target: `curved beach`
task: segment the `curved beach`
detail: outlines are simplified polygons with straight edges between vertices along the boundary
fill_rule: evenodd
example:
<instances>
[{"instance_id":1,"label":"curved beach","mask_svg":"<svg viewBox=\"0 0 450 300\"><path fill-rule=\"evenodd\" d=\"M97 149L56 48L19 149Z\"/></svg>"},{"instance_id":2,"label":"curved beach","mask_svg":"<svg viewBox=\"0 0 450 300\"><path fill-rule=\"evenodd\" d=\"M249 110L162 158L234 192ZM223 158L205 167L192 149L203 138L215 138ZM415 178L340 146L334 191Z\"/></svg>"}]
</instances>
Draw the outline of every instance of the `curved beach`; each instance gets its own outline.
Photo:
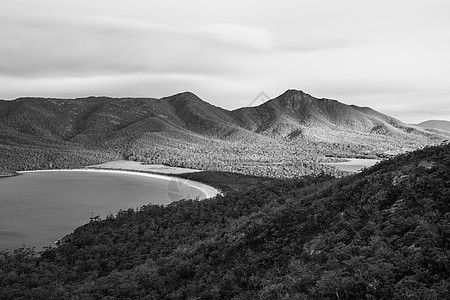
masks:
<instances>
[{"instance_id":1,"label":"curved beach","mask_svg":"<svg viewBox=\"0 0 450 300\"><path fill-rule=\"evenodd\" d=\"M362 169L371 167L372 166L381 161L380 159L367 159L349 158L345 158L345 162L337 162L323 163L323 164L332 166L342 171L357 173L361 171Z\"/></svg>"},{"instance_id":2,"label":"curved beach","mask_svg":"<svg viewBox=\"0 0 450 300\"><path fill-rule=\"evenodd\" d=\"M16 248L23 244L30 246L35 246L39 249L52 244L55 240L70 233L75 228L89 222L89 216L99 216L103 218L123 209L136 208L149 204L166 206L175 201L186 199L202 200L214 197L221 194L219 190L199 182L171 176L121 170L80 169L64 169L24 171L15 178L6 178L0 182L0 188L3 199L0 206L0 250Z\"/></svg>"},{"instance_id":3,"label":"curved beach","mask_svg":"<svg viewBox=\"0 0 450 300\"><path fill-rule=\"evenodd\" d=\"M86 168L88 169L62 169L42 170L20 171L19 174L24 173L49 172L62 172L66 171L71 172L87 172L110 173L115 173L129 175L134 175L153 178L170 181L174 182L177 185L186 185L192 188L196 189L200 191L205 195L205 199L212 198L223 193L214 187L199 182L181 178L149 173L120 170L94 169Z\"/></svg>"}]
</instances>

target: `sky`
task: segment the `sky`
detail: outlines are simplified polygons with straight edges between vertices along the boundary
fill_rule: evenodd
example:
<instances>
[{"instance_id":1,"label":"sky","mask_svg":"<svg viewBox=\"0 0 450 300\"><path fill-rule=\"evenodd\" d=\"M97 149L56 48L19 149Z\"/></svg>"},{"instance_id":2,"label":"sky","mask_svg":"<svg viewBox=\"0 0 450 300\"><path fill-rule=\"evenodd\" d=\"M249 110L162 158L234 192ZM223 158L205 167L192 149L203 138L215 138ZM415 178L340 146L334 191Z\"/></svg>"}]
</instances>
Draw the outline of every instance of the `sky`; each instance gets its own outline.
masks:
<instances>
[{"instance_id":1,"label":"sky","mask_svg":"<svg viewBox=\"0 0 450 300\"><path fill-rule=\"evenodd\" d=\"M262 92L271 99L289 89L299 89L316 97L335 99L347 104L370 107L409 123L416 123L430 119L450 120L450 0L281 0L277 1L255 0L164 0L0 0L0 99L9 100L25 96L68 98L102 95L117 97L163 97L190 90L207 102L228 109L260 104L264 99L254 99Z\"/></svg>"}]
</instances>

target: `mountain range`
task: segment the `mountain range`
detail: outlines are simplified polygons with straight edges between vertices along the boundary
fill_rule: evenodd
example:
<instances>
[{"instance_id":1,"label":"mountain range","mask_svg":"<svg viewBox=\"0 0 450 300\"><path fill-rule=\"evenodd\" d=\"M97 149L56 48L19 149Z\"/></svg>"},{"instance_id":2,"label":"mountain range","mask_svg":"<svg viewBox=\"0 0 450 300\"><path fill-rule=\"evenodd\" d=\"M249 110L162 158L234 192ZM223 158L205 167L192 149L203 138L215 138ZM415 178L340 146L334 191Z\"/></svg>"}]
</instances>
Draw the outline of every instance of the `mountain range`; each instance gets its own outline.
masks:
<instances>
[{"instance_id":1,"label":"mountain range","mask_svg":"<svg viewBox=\"0 0 450 300\"><path fill-rule=\"evenodd\" d=\"M297 131L313 137L307 133L325 129L329 132L341 133L347 131L370 134L393 135L402 135L406 138L411 132L419 136L431 137L429 131L407 124L369 108L343 104L335 100L316 98L301 91L289 90L283 94L256 107L246 107L230 111L211 105L190 92L186 92L159 99L149 98L123 98L93 97L72 99L22 98L12 101L0 101L0 123L3 130L8 128L22 134L60 140L77 142L84 141L90 137L110 138L118 133L126 133L135 127L144 127L146 132L177 132L224 139L228 139L240 134L256 134L278 138L298 136Z\"/></svg>"},{"instance_id":2,"label":"mountain range","mask_svg":"<svg viewBox=\"0 0 450 300\"><path fill-rule=\"evenodd\" d=\"M150 98L126 98L92 97L72 99L22 98L10 101L0 101L0 152L9 157L7 162L3 161L8 170L37 168L67 167L122 158L137 160L149 163L159 163L204 169L236 171L236 163L243 173L258 173L260 163L288 165L299 164L317 164L317 160L326 156L342 157L361 156L380 157L385 151L403 148L415 148L437 143L448 138L444 132L406 124L370 108L344 104L335 100L317 98L298 90L288 90L283 94L256 107L246 107L230 111L207 103L189 91L160 99ZM11 147L15 147L20 159L11 154ZM40 153L40 160L35 161L36 151ZM31 161L26 165L16 161ZM273 166L275 174L281 169ZM74 163L67 164L67 156Z\"/></svg>"}]
</instances>

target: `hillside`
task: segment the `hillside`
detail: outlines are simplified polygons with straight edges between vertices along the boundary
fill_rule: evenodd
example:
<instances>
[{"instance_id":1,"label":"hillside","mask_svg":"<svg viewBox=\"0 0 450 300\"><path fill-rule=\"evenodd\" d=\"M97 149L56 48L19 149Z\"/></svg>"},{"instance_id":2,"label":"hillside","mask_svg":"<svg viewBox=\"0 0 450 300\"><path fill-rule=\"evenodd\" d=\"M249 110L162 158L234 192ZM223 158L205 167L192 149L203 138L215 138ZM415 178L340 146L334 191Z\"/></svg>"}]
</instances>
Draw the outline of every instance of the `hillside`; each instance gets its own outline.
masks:
<instances>
[{"instance_id":1,"label":"hillside","mask_svg":"<svg viewBox=\"0 0 450 300\"><path fill-rule=\"evenodd\" d=\"M19 249L13 254L3 253L0 259L0 299L28 299L32 298L61 299L67 298L94 299L361 299L447 299L450 292L450 255L448 248L450 241L450 145L427 148L398 156L350 177L335 179L326 176L262 182L240 192L233 192L205 201L181 201L165 207L148 205L136 211L130 209L101 221L93 221L66 237L56 249L49 249L37 257L30 249Z\"/></svg>"},{"instance_id":2,"label":"hillside","mask_svg":"<svg viewBox=\"0 0 450 300\"><path fill-rule=\"evenodd\" d=\"M425 121L418 124L416 126L423 128L434 129L442 130L450 132L450 123L449 121L441 120L427 120L429 121Z\"/></svg>"},{"instance_id":3,"label":"hillside","mask_svg":"<svg viewBox=\"0 0 450 300\"><path fill-rule=\"evenodd\" d=\"M281 95L257 107L249 107L230 111L211 105L189 91L160 99L148 98L123 98L93 97L74 99L21 98L13 101L0 101L0 172L6 173L19 170L78 167L122 158L144 162L216 171L229 171L260 176L283 177L293 177L324 172L328 174L340 175L334 168L320 164L329 157L383 157L386 151L404 148L416 148L431 144L437 144L449 137L443 132L430 131L409 125L370 109L344 104L334 100L318 99L301 91L289 90Z\"/></svg>"}]
</instances>

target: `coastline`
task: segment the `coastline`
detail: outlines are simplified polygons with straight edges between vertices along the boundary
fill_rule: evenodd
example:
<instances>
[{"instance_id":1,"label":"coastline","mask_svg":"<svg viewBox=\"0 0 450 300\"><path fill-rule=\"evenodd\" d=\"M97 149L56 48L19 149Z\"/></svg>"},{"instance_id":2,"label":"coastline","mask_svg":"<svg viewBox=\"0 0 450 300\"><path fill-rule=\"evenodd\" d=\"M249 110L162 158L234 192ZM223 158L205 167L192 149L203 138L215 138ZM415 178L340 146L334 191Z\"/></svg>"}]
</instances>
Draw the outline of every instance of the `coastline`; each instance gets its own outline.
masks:
<instances>
[{"instance_id":1,"label":"coastline","mask_svg":"<svg viewBox=\"0 0 450 300\"><path fill-rule=\"evenodd\" d=\"M6 178L18 176L21 174L15 173L13 174L2 174L0 175L0 179L2 178Z\"/></svg>"},{"instance_id":2,"label":"coastline","mask_svg":"<svg viewBox=\"0 0 450 300\"><path fill-rule=\"evenodd\" d=\"M43 172L90 172L111 173L140 176L154 178L169 181L176 181L201 191L205 195L205 199L213 198L218 195L223 195L223 193L218 189L206 184L199 182L178 177L157 174L140 171L128 170L113 169L81 168L76 169L61 169L39 170L22 171L16 172L20 174Z\"/></svg>"}]
</instances>

